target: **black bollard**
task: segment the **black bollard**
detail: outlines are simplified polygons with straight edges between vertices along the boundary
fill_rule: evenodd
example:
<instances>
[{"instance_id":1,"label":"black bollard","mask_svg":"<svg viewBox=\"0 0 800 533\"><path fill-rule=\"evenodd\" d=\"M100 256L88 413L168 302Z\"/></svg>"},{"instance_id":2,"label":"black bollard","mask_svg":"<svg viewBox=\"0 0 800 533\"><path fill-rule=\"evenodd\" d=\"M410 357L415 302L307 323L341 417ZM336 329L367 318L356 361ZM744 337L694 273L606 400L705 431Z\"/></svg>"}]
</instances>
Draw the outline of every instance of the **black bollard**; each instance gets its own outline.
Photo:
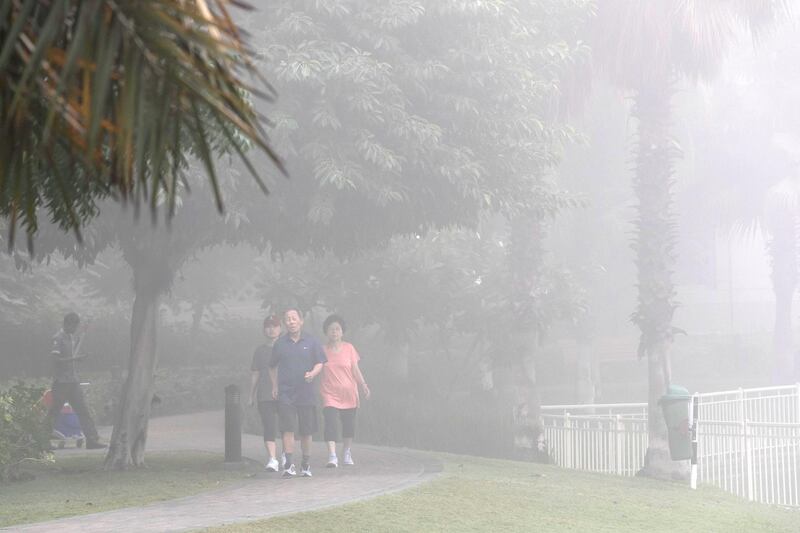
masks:
<instances>
[{"instance_id":1,"label":"black bollard","mask_svg":"<svg viewBox=\"0 0 800 533\"><path fill-rule=\"evenodd\" d=\"M225 463L238 463L242 461L242 453L241 436L242 432L241 409L241 394L238 385L230 385L225 388Z\"/></svg>"}]
</instances>

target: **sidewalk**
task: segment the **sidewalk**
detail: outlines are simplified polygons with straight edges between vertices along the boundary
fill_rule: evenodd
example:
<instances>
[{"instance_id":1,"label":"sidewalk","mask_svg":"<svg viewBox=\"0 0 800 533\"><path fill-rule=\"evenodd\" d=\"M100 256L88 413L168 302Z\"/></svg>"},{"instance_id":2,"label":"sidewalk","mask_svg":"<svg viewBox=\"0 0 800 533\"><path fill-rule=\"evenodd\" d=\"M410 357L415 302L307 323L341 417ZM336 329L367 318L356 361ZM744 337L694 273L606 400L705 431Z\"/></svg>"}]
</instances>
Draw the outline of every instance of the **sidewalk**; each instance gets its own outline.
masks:
<instances>
[{"instance_id":1,"label":"sidewalk","mask_svg":"<svg viewBox=\"0 0 800 533\"><path fill-rule=\"evenodd\" d=\"M52 532L155 532L182 531L256 520L296 512L325 508L406 489L434 478L441 469L439 462L417 452L369 446L354 445L355 467L327 469L323 466L328 455L323 443L315 443L312 453L312 478L282 479L279 474L266 472L261 468L254 479L239 485L197 495L148 505L26 525L14 526L0 531ZM148 451L198 450L223 453L224 449L224 422L222 411L151 419L148 440ZM242 455L263 463L265 456L262 438L252 435L242 435Z\"/></svg>"}]
</instances>

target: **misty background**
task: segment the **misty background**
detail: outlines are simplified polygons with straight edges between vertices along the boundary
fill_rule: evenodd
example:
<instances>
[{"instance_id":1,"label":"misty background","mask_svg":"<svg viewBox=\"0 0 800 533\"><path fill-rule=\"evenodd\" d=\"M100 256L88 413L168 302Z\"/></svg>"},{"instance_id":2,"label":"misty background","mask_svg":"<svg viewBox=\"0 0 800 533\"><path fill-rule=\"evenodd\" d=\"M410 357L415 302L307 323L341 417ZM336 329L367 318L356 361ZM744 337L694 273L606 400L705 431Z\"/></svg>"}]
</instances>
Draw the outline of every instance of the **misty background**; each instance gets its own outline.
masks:
<instances>
[{"instance_id":1,"label":"misty background","mask_svg":"<svg viewBox=\"0 0 800 533\"><path fill-rule=\"evenodd\" d=\"M156 416L221 407L227 383L246 384L253 350L261 341L263 316L296 305L306 312L305 330L322 339L321 323L333 311L348 320L346 338L358 348L373 395L359 414L360 441L499 456L514 456L513 441L492 436L511 432L513 412L531 392L517 370L521 344L533 351L535 396L541 404L635 402L648 400L647 359L639 357L640 329L630 320L637 307L637 267L631 243L636 229L631 148L637 133L631 94L593 69L594 7L588 2L539 2L511 18L483 10L396 2L396 12L365 3L354 17L344 2L268 3L242 21L280 98L259 110L273 121L269 136L291 175L284 179L266 158L253 157L271 192L265 199L237 158L222 155L218 165L226 213L218 216L198 164L171 223L154 230L148 219L109 203L85 232L85 247L53 228L41 228L33 258L24 251L0 255L0 382L19 377L49 381L49 344L65 312L75 310L89 323L80 375L92 383L87 395L100 424L110 424L131 348L130 326L136 298L157 308ZM794 18L754 38L742 27L712 75L674 80L669 130L681 152L674 167L675 303L671 379L694 391L726 390L798 381L797 233L800 174L800 50ZM790 349L791 371L776 363L776 350ZM518 261L526 262L529 285L520 285ZM249 429L257 431L257 415L249 413Z\"/></svg>"}]
</instances>

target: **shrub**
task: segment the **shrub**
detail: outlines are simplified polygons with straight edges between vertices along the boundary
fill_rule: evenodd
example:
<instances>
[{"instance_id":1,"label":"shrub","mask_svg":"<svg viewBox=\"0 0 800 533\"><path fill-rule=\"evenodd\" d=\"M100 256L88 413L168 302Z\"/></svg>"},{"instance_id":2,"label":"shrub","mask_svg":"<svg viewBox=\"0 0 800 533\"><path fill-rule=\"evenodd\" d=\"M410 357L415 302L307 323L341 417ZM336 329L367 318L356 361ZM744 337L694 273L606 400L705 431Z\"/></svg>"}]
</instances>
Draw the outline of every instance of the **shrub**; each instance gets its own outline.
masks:
<instances>
[{"instance_id":1,"label":"shrub","mask_svg":"<svg viewBox=\"0 0 800 533\"><path fill-rule=\"evenodd\" d=\"M49 439L49 428L46 422L46 410L40 401L43 393L43 388L18 382L9 388L0 392L0 480L16 480L22 477L20 466L26 461L48 459Z\"/></svg>"}]
</instances>

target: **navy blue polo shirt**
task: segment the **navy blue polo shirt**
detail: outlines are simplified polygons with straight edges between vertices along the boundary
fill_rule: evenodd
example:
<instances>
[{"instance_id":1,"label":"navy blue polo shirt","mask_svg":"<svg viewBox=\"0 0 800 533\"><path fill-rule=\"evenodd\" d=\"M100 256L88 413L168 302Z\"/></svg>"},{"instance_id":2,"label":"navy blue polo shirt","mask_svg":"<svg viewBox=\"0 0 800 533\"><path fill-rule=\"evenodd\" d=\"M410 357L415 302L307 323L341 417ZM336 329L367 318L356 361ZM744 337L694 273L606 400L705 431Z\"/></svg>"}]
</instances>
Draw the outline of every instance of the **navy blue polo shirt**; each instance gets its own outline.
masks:
<instances>
[{"instance_id":1,"label":"navy blue polo shirt","mask_svg":"<svg viewBox=\"0 0 800 533\"><path fill-rule=\"evenodd\" d=\"M281 336L275 343L272 350L272 360L269 366L278 368L278 400L283 403L299 406L317 405L316 384L305 382L305 373L313 369L316 364L328 362L321 344L316 339L301 332L298 342L293 341L288 334Z\"/></svg>"}]
</instances>

